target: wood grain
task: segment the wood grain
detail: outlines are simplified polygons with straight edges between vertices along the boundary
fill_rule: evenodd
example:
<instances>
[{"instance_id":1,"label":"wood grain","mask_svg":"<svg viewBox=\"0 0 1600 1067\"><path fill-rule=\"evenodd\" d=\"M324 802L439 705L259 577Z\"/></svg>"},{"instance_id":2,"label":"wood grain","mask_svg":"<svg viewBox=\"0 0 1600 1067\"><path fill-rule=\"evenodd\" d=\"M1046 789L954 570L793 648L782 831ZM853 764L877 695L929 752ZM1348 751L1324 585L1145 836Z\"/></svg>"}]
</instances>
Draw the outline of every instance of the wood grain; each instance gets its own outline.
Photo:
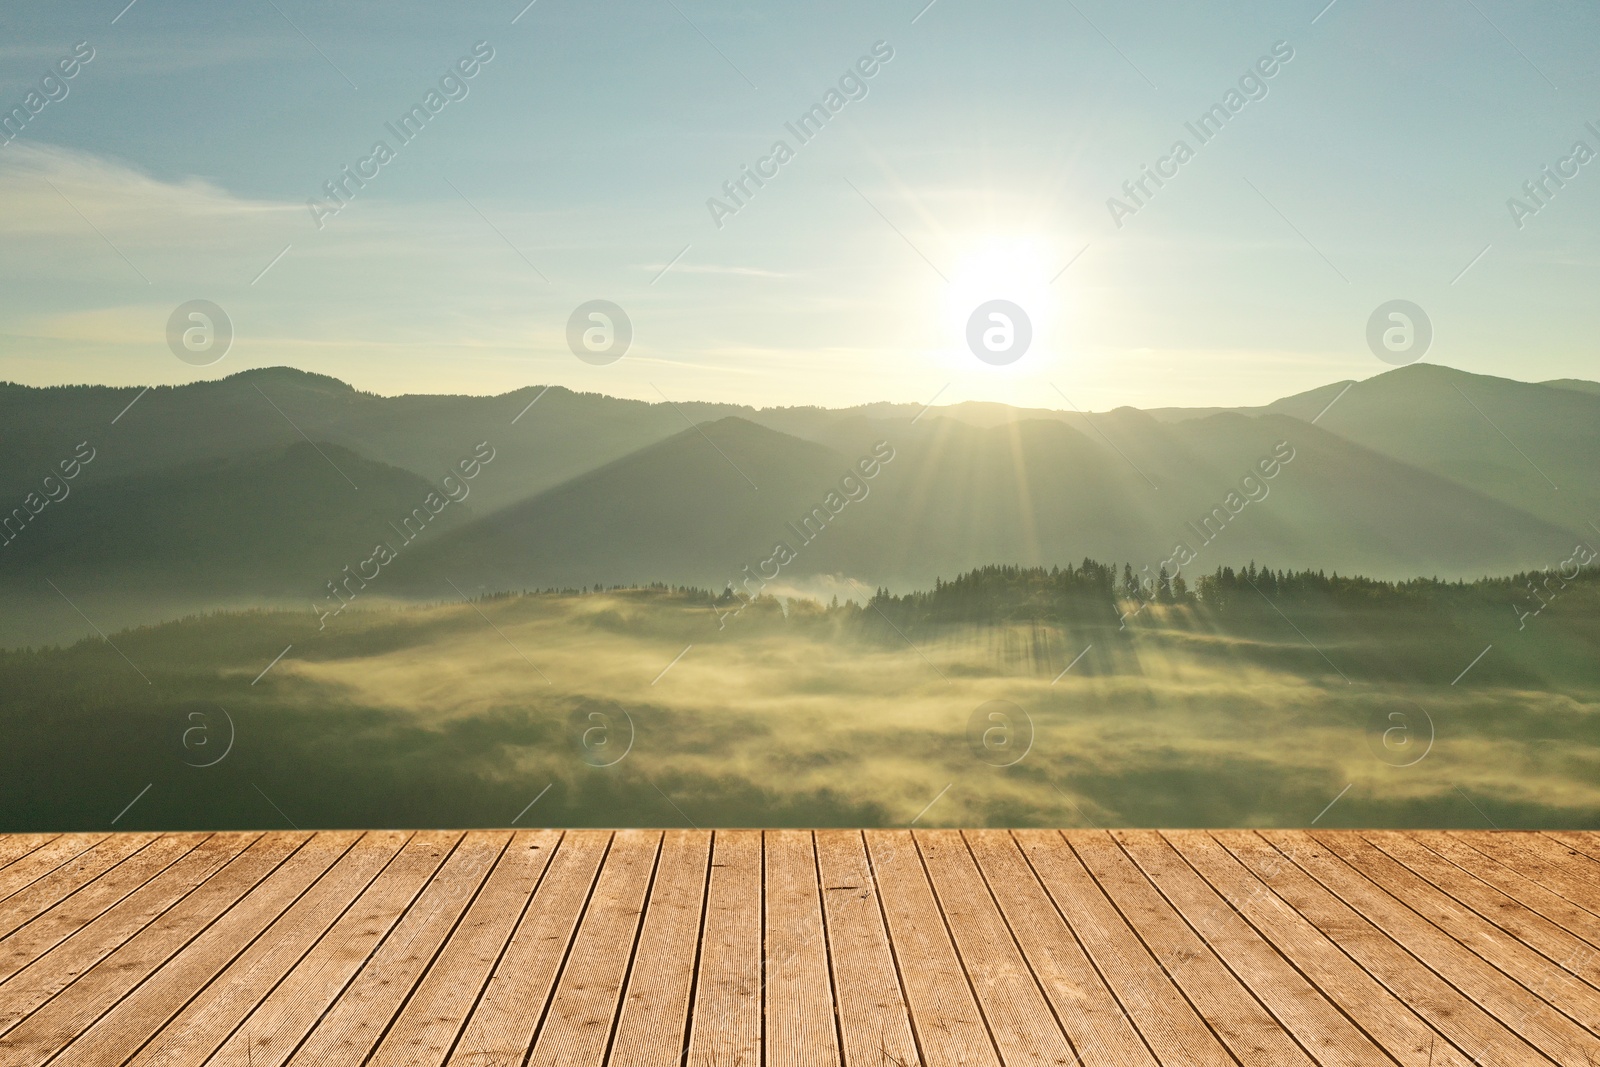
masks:
<instances>
[{"instance_id":1,"label":"wood grain","mask_svg":"<svg viewBox=\"0 0 1600 1067\"><path fill-rule=\"evenodd\" d=\"M632 954L663 837L658 831L618 830L560 978L548 1012L527 1062L531 1067L563 1067L568 1064L603 1064Z\"/></svg>"},{"instance_id":2,"label":"wood grain","mask_svg":"<svg viewBox=\"0 0 1600 1067\"><path fill-rule=\"evenodd\" d=\"M1407 1067L1471 1067L1470 1058L1429 1025L1304 916L1298 913L1210 835L1201 831L1163 831L1163 836L1227 903L1284 956L1396 1062Z\"/></svg>"},{"instance_id":3,"label":"wood grain","mask_svg":"<svg viewBox=\"0 0 1600 1067\"><path fill-rule=\"evenodd\" d=\"M774 1067L838 1067L842 1061L832 1008L834 999L829 970L813 836L804 830L765 831L765 936L768 1063Z\"/></svg>"},{"instance_id":4,"label":"wood grain","mask_svg":"<svg viewBox=\"0 0 1600 1067\"><path fill-rule=\"evenodd\" d=\"M1022 1067L1299 1064L1326 1067L1458 1067L1600 1062L1600 834L1585 832L878 830L502 830L0 835L0 1065L329 1065L580 1067Z\"/></svg>"},{"instance_id":5,"label":"wood grain","mask_svg":"<svg viewBox=\"0 0 1600 1067\"><path fill-rule=\"evenodd\" d=\"M676 1067L681 1062L688 1021L710 857L710 835L694 831L672 830L665 834L635 956L645 964L632 967L608 1062L624 1067Z\"/></svg>"},{"instance_id":6,"label":"wood grain","mask_svg":"<svg viewBox=\"0 0 1600 1067\"><path fill-rule=\"evenodd\" d=\"M1015 836L1032 869L1102 975L1158 1059L1164 1063L1189 1063L1220 1067L1237 1063L1155 960L1113 902L1085 868L1060 831L1017 831Z\"/></svg>"},{"instance_id":7,"label":"wood grain","mask_svg":"<svg viewBox=\"0 0 1600 1067\"><path fill-rule=\"evenodd\" d=\"M819 830L814 835L834 989L839 991L836 1008L846 1067L873 1064L910 1064L921 1063L894 954L883 916L881 900L861 831Z\"/></svg>"},{"instance_id":8,"label":"wood grain","mask_svg":"<svg viewBox=\"0 0 1600 1067\"><path fill-rule=\"evenodd\" d=\"M521 1063L529 1049L611 842L612 833L597 831L569 831L563 838L539 886L522 917L447 1062L475 1067L502 1062Z\"/></svg>"},{"instance_id":9,"label":"wood grain","mask_svg":"<svg viewBox=\"0 0 1600 1067\"><path fill-rule=\"evenodd\" d=\"M763 955L762 950L762 839L760 831L720 830L714 833L710 876L687 1063L689 1067L726 1067L762 1064Z\"/></svg>"},{"instance_id":10,"label":"wood grain","mask_svg":"<svg viewBox=\"0 0 1600 1067\"><path fill-rule=\"evenodd\" d=\"M973 1064L997 1065L1001 1062L987 1025L978 1007L971 984L951 940L916 845L907 832L866 831L871 868L877 884L922 1054L930 1067Z\"/></svg>"},{"instance_id":11,"label":"wood grain","mask_svg":"<svg viewBox=\"0 0 1600 1067\"><path fill-rule=\"evenodd\" d=\"M518 831L500 857L491 876L369 1061L371 1067L435 1067L443 1063L540 881L561 838L559 830Z\"/></svg>"}]
</instances>

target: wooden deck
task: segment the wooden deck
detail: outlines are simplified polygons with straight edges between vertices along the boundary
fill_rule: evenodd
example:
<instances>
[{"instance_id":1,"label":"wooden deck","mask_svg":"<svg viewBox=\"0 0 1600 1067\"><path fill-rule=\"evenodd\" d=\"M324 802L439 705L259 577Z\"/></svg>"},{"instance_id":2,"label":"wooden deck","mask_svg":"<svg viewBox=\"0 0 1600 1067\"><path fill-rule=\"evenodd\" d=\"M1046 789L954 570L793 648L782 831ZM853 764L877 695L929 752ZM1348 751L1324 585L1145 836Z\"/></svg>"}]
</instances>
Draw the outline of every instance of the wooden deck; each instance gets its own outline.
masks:
<instances>
[{"instance_id":1,"label":"wooden deck","mask_svg":"<svg viewBox=\"0 0 1600 1067\"><path fill-rule=\"evenodd\" d=\"M49 1064L587 1065L737 1067L855 1065L1249 1064L1600 1064L1600 835L1590 833L1014 831L535 831L0 835L0 1065Z\"/></svg>"}]
</instances>

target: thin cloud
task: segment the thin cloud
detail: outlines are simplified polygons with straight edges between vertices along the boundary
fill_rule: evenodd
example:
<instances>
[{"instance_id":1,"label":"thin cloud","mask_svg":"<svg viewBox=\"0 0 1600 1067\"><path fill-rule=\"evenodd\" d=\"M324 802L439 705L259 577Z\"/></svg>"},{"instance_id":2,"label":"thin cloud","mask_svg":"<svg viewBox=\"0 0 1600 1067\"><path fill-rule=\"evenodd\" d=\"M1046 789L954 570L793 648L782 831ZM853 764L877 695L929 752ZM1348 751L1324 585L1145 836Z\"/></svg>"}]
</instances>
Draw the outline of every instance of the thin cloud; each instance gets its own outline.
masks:
<instances>
[{"instance_id":1,"label":"thin cloud","mask_svg":"<svg viewBox=\"0 0 1600 1067\"><path fill-rule=\"evenodd\" d=\"M302 205L239 198L205 179L189 178L179 182L163 181L123 162L71 149L16 141L0 149L0 194L9 209L0 215L0 236L81 237L85 232L84 222L68 208L52 185L98 227L106 232L181 235L188 224L287 218L290 213L305 211Z\"/></svg>"}]
</instances>

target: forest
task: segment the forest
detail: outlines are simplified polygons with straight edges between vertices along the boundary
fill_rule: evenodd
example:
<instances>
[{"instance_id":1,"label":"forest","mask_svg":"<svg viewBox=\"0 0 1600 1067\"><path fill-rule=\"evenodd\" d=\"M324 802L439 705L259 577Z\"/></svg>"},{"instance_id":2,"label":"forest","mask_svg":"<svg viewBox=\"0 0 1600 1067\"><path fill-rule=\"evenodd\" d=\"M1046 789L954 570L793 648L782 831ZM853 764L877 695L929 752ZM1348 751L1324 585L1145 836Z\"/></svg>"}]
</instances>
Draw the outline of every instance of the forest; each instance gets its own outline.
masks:
<instances>
[{"instance_id":1,"label":"forest","mask_svg":"<svg viewBox=\"0 0 1600 1067\"><path fill-rule=\"evenodd\" d=\"M1431 579L1391 582L1246 564L1141 590L1131 566L1085 562L1052 568L989 565L904 595L881 589L856 601L758 596L725 620L734 595L680 586L550 589L433 603L374 600L324 622L313 611L220 611L53 647L0 652L2 829L186 826L817 825L1358 825L1460 826L1579 825L1600 816L1599 574L1589 567L1449 583Z\"/></svg>"}]
</instances>

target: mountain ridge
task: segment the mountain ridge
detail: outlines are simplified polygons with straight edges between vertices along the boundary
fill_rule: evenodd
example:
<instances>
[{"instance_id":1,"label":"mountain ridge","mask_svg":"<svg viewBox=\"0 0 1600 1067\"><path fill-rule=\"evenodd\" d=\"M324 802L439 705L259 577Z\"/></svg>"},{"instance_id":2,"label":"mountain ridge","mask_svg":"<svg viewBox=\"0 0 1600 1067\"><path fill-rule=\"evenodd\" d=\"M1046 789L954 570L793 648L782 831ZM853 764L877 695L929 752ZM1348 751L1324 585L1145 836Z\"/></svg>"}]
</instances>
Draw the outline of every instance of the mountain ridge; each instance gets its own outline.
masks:
<instances>
[{"instance_id":1,"label":"mountain ridge","mask_svg":"<svg viewBox=\"0 0 1600 1067\"><path fill-rule=\"evenodd\" d=\"M436 597L452 583L476 590L661 581L718 588L761 560L880 442L895 453L867 488L784 564L780 582L912 586L988 563L1041 564L1085 557L1147 560L1152 572L1184 543L1202 567L1253 558L1281 567L1329 567L1393 579L1425 574L1472 577L1554 564L1600 519L1600 498L1584 475L1600 455L1600 390L1518 381L1417 364L1357 381L1335 382L1257 407L1086 412L969 402L933 407L880 403L837 409L630 400L537 385L494 396L365 394L336 379L289 368L264 368L185 386L136 389L0 385L0 493L16 507L80 440L101 451L21 548L0 554L0 590L33 597L77 627L42 579L98 583L113 606L159 587L192 591L199 605L282 596L321 597L325 564L362 560L385 531L476 448L496 454L471 485L471 499L384 573L383 595ZM1270 481L1257 470L1282 445L1296 454ZM1220 507L1222 532L1200 544L1191 530ZM139 537L109 536L119 523ZM260 551L240 552L259 532ZM335 469L349 467L356 493ZM0 645L14 637L0 622Z\"/></svg>"}]
</instances>

